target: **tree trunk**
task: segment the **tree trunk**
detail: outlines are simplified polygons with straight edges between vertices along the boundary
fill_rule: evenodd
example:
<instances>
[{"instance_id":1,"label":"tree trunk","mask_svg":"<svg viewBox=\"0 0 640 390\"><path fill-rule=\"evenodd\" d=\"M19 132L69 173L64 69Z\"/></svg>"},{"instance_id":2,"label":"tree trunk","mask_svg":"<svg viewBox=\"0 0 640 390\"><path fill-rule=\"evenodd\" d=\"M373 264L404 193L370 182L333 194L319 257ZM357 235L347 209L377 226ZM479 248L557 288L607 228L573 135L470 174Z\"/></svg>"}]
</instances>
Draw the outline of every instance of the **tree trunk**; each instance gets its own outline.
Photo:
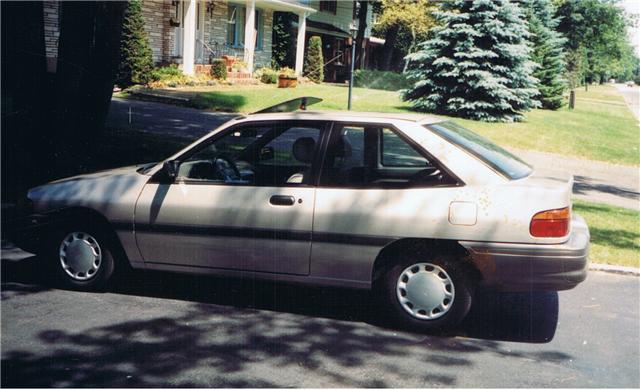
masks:
<instances>
[{"instance_id":1,"label":"tree trunk","mask_svg":"<svg viewBox=\"0 0 640 390\"><path fill-rule=\"evenodd\" d=\"M412 54L415 46L416 38L415 28L412 25L411 30L412 40L409 48L408 51L407 55ZM405 56L404 62L403 73L406 73L410 60Z\"/></svg>"},{"instance_id":2,"label":"tree trunk","mask_svg":"<svg viewBox=\"0 0 640 390\"><path fill-rule=\"evenodd\" d=\"M62 2L56 94L56 127L58 143L55 148L58 154L58 165L64 173L77 171L91 154L91 141L99 134L109 108L119 56L120 34L126 2Z\"/></svg>"},{"instance_id":3,"label":"tree trunk","mask_svg":"<svg viewBox=\"0 0 640 390\"><path fill-rule=\"evenodd\" d=\"M395 45L399 30L399 25L393 25L387 29L385 36L385 42L383 47L382 60L381 64L380 69L386 71L391 70L391 63L393 55L395 49Z\"/></svg>"},{"instance_id":4,"label":"tree trunk","mask_svg":"<svg viewBox=\"0 0 640 390\"><path fill-rule=\"evenodd\" d=\"M367 13L369 2L368 0L360 0L360 5L358 13L358 31L356 37L356 56L355 67L358 69L362 69L364 66L364 48L363 46L365 31L367 27L366 20Z\"/></svg>"},{"instance_id":5,"label":"tree trunk","mask_svg":"<svg viewBox=\"0 0 640 390\"><path fill-rule=\"evenodd\" d=\"M39 0L32 2L1 2L1 14L2 130L1 152L2 156L2 202L12 202L21 197L26 189L41 181L50 150L46 142L48 134L45 130L48 119L46 107L49 93L44 40L43 5Z\"/></svg>"}]
</instances>

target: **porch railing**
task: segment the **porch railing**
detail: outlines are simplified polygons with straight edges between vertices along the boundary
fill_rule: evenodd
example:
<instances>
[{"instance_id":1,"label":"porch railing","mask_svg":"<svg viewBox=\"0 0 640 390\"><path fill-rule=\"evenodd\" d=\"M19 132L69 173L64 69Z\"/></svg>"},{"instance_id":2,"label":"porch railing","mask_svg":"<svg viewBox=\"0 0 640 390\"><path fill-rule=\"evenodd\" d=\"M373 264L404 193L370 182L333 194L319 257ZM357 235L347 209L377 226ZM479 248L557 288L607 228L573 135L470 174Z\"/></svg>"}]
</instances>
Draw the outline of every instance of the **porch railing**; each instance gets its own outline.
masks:
<instances>
[{"instance_id":1,"label":"porch railing","mask_svg":"<svg viewBox=\"0 0 640 390\"><path fill-rule=\"evenodd\" d=\"M221 43L213 41L207 43L197 37L196 42L200 47L200 53L203 53L201 62L211 64L214 59L218 59L225 55L230 56L238 57L240 59L244 59L244 49L240 48L234 48L229 46L225 43Z\"/></svg>"}]
</instances>

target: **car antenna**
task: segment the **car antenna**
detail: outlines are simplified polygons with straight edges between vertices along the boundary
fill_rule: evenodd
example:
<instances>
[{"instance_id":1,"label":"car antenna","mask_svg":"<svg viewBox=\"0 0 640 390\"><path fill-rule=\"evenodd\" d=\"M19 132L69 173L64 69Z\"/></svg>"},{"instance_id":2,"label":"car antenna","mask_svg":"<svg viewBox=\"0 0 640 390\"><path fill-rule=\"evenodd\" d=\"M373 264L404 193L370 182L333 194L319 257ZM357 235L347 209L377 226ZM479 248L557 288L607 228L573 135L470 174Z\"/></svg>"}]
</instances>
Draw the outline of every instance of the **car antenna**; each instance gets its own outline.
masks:
<instances>
[{"instance_id":1,"label":"car antenna","mask_svg":"<svg viewBox=\"0 0 640 390\"><path fill-rule=\"evenodd\" d=\"M289 100L263 109L252 113L249 115L264 113L275 113L292 112L298 110L306 110L308 106L315 104L322 101L324 99L309 96L305 96Z\"/></svg>"}]
</instances>

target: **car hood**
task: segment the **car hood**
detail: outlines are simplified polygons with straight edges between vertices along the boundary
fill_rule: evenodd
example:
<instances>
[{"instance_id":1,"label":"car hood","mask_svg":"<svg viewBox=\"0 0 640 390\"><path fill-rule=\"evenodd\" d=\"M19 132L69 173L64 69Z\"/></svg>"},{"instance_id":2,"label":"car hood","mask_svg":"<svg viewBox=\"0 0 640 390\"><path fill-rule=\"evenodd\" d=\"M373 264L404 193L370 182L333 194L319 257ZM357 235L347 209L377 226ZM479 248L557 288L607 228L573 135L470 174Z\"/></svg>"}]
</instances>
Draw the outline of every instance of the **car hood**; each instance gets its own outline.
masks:
<instances>
[{"instance_id":1,"label":"car hood","mask_svg":"<svg viewBox=\"0 0 640 390\"><path fill-rule=\"evenodd\" d=\"M138 195L145 183L149 180L149 176L139 172L145 165L138 165L112 169L86 174L79 175L54 181L31 189L28 193L28 198L33 202L35 211L39 212L67 207L87 207L98 211L118 209L123 205L134 205Z\"/></svg>"},{"instance_id":2,"label":"car hood","mask_svg":"<svg viewBox=\"0 0 640 390\"><path fill-rule=\"evenodd\" d=\"M81 180L91 180L103 178L116 175L124 175L132 173L137 171L140 167L139 165L129 166L109 169L83 174L77 175L56 180L50 182L45 184L44 186Z\"/></svg>"}]
</instances>

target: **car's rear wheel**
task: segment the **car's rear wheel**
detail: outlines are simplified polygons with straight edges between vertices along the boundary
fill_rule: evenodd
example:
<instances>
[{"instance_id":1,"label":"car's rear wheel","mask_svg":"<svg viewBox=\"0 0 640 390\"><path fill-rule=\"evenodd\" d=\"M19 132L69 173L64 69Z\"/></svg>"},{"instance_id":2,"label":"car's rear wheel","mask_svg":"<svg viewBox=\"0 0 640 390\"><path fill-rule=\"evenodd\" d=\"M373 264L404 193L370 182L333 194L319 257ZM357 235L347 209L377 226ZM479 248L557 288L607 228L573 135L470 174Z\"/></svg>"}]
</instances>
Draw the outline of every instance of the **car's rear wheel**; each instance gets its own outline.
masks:
<instances>
[{"instance_id":1,"label":"car's rear wheel","mask_svg":"<svg viewBox=\"0 0 640 390\"><path fill-rule=\"evenodd\" d=\"M111 245L107 236L99 230L85 226L78 226L73 228L62 229L51 236L49 249L50 264L57 279L64 287L89 291L102 290L114 272L114 260L110 249Z\"/></svg>"},{"instance_id":2,"label":"car's rear wheel","mask_svg":"<svg viewBox=\"0 0 640 390\"><path fill-rule=\"evenodd\" d=\"M461 322L468 312L471 306L473 291L473 279L465 263L445 254L436 254L427 259L417 259L410 256L404 257L391 266L383 276L379 287L385 306L402 326L415 330L436 331L442 331L451 329Z\"/></svg>"}]
</instances>

